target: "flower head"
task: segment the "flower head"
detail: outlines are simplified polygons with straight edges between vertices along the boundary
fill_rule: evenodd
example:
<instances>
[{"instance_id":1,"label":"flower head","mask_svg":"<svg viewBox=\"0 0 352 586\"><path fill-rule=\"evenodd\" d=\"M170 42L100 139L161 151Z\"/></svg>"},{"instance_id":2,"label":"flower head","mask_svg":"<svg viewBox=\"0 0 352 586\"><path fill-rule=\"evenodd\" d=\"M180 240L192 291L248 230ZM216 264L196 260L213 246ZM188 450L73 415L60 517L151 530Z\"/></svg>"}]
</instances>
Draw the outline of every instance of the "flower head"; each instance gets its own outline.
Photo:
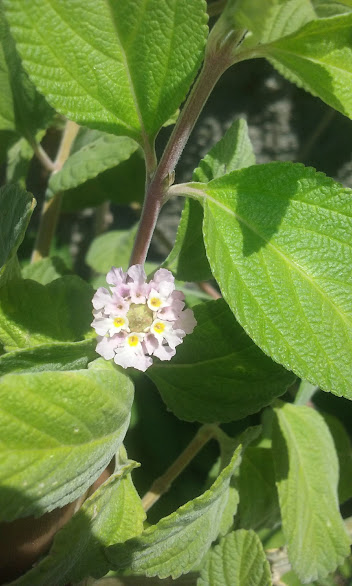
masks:
<instances>
[{"instance_id":1,"label":"flower head","mask_svg":"<svg viewBox=\"0 0 352 586\"><path fill-rule=\"evenodd\" d=\"M125 368L133 367L144 372L153 362L152 355L162 360L169 360L175 355L177 346L181 344L185 335L192 332L196 324L192 310L185 308L183 292L175 290L174 278L170 271L163 269L157 270L151 281L147 283L143 265L132 265L126 273L120 268L112 267L106 278L109 288L99 287L92 300L94 319L92 325L98 336L97 352L107 360L114 359L115 363Z\"/></svg>"}]
</instances>

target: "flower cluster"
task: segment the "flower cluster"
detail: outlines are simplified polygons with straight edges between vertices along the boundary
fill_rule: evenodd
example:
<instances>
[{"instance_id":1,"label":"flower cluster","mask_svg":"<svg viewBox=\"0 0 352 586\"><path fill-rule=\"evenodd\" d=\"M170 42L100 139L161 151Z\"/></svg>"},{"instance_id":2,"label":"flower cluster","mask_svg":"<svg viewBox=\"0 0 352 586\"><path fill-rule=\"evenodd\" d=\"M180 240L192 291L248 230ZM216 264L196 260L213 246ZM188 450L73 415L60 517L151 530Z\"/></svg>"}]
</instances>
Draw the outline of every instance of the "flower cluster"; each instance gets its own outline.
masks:
<instances>
[{"instance_id":1,"label":"flower cluster","mask_svg":"<svg viewBox=\"0 0 352 586\"><path fill-rule=\"evenodd\" d=\"M153 363L151 355L163 360L168 360L175 355L177 345L181 344L185 335L192 332L196 324L192 310L185 308L183 292L175 290L174 278L170 271L163 269L157 270L150 282L146 283L146 275L142 265L132 265L126 273L120 268L112 267L105 280L110 285L109 289L102 287L97 290L92 300L94 318L92 325L98 336L97 352L107 360L114 359L115 363L125 368L132 367L144 371Z\"/></svg>"}]
</instances>

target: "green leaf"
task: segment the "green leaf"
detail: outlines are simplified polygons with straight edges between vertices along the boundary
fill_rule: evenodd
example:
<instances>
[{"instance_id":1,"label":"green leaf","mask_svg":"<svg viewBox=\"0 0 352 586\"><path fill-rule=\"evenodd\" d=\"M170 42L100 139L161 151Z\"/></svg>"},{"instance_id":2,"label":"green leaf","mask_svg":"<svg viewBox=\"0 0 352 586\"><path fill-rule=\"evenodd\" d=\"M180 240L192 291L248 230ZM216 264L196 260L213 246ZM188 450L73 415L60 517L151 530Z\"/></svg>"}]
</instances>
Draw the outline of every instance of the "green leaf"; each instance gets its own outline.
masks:
<instances>
[{"instance_id":1,"label":"green leaf","mask_svg":"<svg viewBox=\"0 0 352 586\"><path fill-rule=\"evenodd\" d=\"M8 151L11 147L18 139L18 135L15 131L7 130L0 130L0 163L4 163L6 160ZM0 66L0 72L1 70L1 64ZM1 78L0 81L1 84Z\"/></svg>"},{"instance_id":2,"label":"green leaf","mask_svg":"<svg viewBox=\"0 0 352 586\"><path fill-rule=\"evenodd\" d=\"M133 396L133 386L129 378L104 360L97 360L90 369L65 372L46 372L27 374L10 374L0 378L0 440L2 459L0 475L1 519L8 521L33 514L39 515L72 501L87 490L108 464L123 440L128 427Z\"/></svg>"},{"instance_id":3,"label":"green leaf","mask_svg":"<svg viewBox=\"0 0 352 586\"><path fill-rule=\"evenodd\" d=\"M181 419L205 422L226 422L240 419L258 411L263 407L271 403L274 398L282 395L294 379L292 375L261 352L235 320L224 300L207 302L193 308L198 325L192 335L187 335L172 361L156 363L146 372L156 385L168 407Z\"/></svg>"},{"instance_id":4,"label":"green leaf","mask_svg":"<svg viewBox=\"0 0 352 586\"><path fill-rule=\"evenodd\" d=\"M352 4L351 0L343 0L339 1L329 0L313 0L313 5L316 12L319 17L323 18L345 13L352 11Z\"/></svg>"},{"instance_id":5,"label":"green leaf","mask_svg":"<svg viewBox=\"0 0 352 586\"><path fill-rule=\"evenodd\" d=\"M204 562L200 577L197 581L197 586L272 586L271 578L270 567L265 555L262 545L259 538L254 531L247 531L243 529L231 533L221 540L220 543L210 550Z\"/></svg>"},{"instance_id":6,"label":"green leaf","mask_svg":"<svg viewBox=\"0 0 352 586\"><path fill-rule=\"evenodd\" d=\"M212 278L211 270L206 255L202 232L203 210L199 203L193 200L187 199L185 202L177 232L175 244L169 255L162 266L172 271L175 275L176 279L184 281L199 281L208 280Z\"/></svg>"},{"instance_id":7,"label":"green leaf","mask_svg":"<svg viewBox=\"0 0 352 586\"><path fill-rule=\"evenodd\" d=\"M6 183L18 183L24 190L26 186L26 178L31 160L33 157L33 149L25 138L20 138L8 151L6 174Z\"/></svg>"},{"instance_id":8,"label":"green leaf","mask_svg":"<svg viewBox=\"0 0 352 586\"><path fill-rule=\"evenodd\" d=\"M116 137L116 136L85 129L91 140L86 140L86 144L79 150L70 155L61 170L51 175L48 186L49 194L51 195L72 189L95 177L99 174L118 165L120 163L127 160L138 149L138 144L133 140L127 137Z\"/></svg>"},{"instance_id":9,"label":"green leaf","mask_svg":"<svg viewBox=\"0 0 352 586\"><path fill-rule=\"evenodd\" d=\"M140 499L133 485L129 472L136 466L136 462L128 461L124 466L120 468L91 496L87 500L66 526L57 533L48 556L44 559L22 578L17 581L18 586L64 586L69 582L77 582L89 576L99 578L108 572L109 567L103 548L114 543L122 542L141 533L143 529L143 522L145 515Z\"/></svg>"},{"instance_id":10,"label":"green leaf","mask_svg":"<svg viewBox=\"0 0 352 586\"><path fill-rule=\"evenodd\" d=\"M284 585L291 586L303 586L302 582L298 579L297 575L291 570L287 572L281 576L280 575L280 579Z\"/></svg>"},{"instance_id":11,"label":"green leaf","mask_svg":"<svg viewBox=\"0 0 352 586\"><path fill-rule=\"evenodd\" d=\"M88 284L77 276L69 275L57 279L44 286L32 280L24 280L11 282L0 290L0 340L8 351L44 344L51 342L76 341L81 340L90 332L91 314L92 310L91 301L93 290Z\"/></svg>"},{"instance_id":12,"label":"green leaf","mask_svg":"<svg viewBox=\"0 0 352 586\"><path fill-rule=\"evenodd\" d=\"M106 274L110 270L112 266L121 267L125 270L127 270L138 226L137 225L128 230L123 230L111 231L105 234L99 236L93 240L88 250L86 258L86 263L97 272Z\"/></svg>"},{"instance_id":13,"label":"green leaf","mask_svg":"<svg viewBox=\"0 0 352 586\"><path fill-rule=\"evenodd\" d=\"M97 357L95 350L97 340L91 339L79 342L59 343L44 344L38 346L5 353L4 355L0 356L0 376L11 373L19 373L48 371L77 370L86 368L89 362Z\"/></svg>"},{"instance_id":14,"label":"green leaf","mask_svg":"<svg viewBox=\"0 0 352 586\"><path fill-rule=\"evenodd\" d=\"M27 264L22 270L22 277L25 279L30 279L42 284L42 285L46 285L62 276L70 273L70 271L66 266L63 260L60 257L54 256L52 257L44 258L34 263Z\"/></svg>"},{"instance_id":15,"label":"green leaf","mask_svg":"<svg viewBox=\"0 0 352 586\"><path fill-rule=\"evenodd\" d=\"M13 254L8 261L0 271L0 288L7 284L9 281L21 279L21 270L17 255L18 254Z\"/></svg>"},{"instance_id":16,"label":"green leaf","mask_svg":"<svg viewBox=\"0 0 352 586\"><path fill-rule=\"evenodd\" d=\"M350 302L352 291L351 265L352 261L352 202L351 191L312 169L299 164L285 163L271 163L237 171L207 184L192 184L193 194L202 189L205 214L203 228L207 253L213 273L225 298L239 322L250 336L266 353L302 378L340 396L352 399L351 385L352 369L352 315Z\"/></svg>"},{"instance_id":17,"label":"green leaf","mask_svg":"<svg viewBox=\"0 0 352 586\"><path fill-rule=\"evenodd\" d=\"M348 117L352 117L352 97L349 88L352 82L352 47L350 34L352 23L352 14L344 14L334 17L315 20L309 23L292 35L279 39L272 43L260 46L256 51L258 55L266 57L277 69L283 76L321 99L326 103Z\"/></svg>"},{"instance_id":18,"label":"green leaf","mask_svg":"<svg viewBox=\"0 0 352 586\"><path fill-rule=\"evenodd\" d=\"M0 129L10 131L15 129L15 120L13 98L9 72L3 47L4 35L5 32L4 27L5 23L0 19L0 41L1 39L0 48L0 86L2 89L0 97ZM0 17L2 16L0 7Z\"/></svg>"},{"instance_id":19,"label":"green leaf","mask_svg":"<svg viewBox=\"0 0 352 586\"><path fill-rule=\"evenodd\" d=\"M322 414L332 436L339 462L339 483L338 488L339 502L343 503L352 497L352 448L350 439L342 423L335 416L323 413Z\"/></svg>"},{"instance_id":20,"label":"green leaf","mask_svg":"<svg viewBox=\"0 0 352 586\"><path fill-rule=\"evenodd\" d=\"M223 176L223 175L235 170L248 167L255 164L255 157L253 149L248 133L247 121L243 119L239 119L234 121L220 141L214 145L207 155L201 160L193 175L193 180L206 183L212 180Z\"/></svg>"},{"instance_id":21,"label":"green leaf","mask_svg":"<svg viewBox=\"0 0 352 586\"><path fill-rule=\"evenodd\" d=\"M247 529L252 529L257 530L265 527L272 528L279 520L280 516L275 479L272 453L271 449L259 447L248 447L244 453L241 465L238 483L238 487L240 495L239 516L240 527Z\"/></svg>"},{"instance_id":22,"label":"green leaf","mask_svg":"<svg viewBox=\"0 0 352 586\"><path fill-rule=\"evenodd\" d=\"M310 21L316 18L316 14L310 0L268 0L258 3L257 0L241 0L234 5L233 16L237 25L248 29L252 34L250 37L245 39L244 46L251 45L258 43L266 43L287 35L292 33Z\"/></svg>"},{"instance_id":23,"label":"green leaf","mask_svg":"<svg viewBox=\"0 0 352 586\"><path fill-rule=\"evenodd\" d=\"M286 403L278 406L275 410L277 423L274 427L273 444L275 471L281 511L283 529L288 545L288 553L292 568L304 583L323 578L338 567L350 553L350 541L339 511L337 494L338 476L338 462L332 438L322 417L314 409L303 406L296 406Z\"/></svg>"},{"instance_id":24,"label":"green leaf","mask_svg":"<svg viewBox=\"0 0 352 586\"><path fill-rule=\"evenodd\" d=\"M130 540L123 544L109 547L106 551L107 556L114 568L121 570L126 569L137 575L157 576L161 579L171 575L173 579L188 572L199 563L202 558L218 535L222 514L228 501L229 487L231 478L240 461L241 446L239 446L232 458L230 463L221 473L210 489L205 492L200 496L189 502L167 517L161 519L158 523L147 528L141 536Z\"/></svg>"},{"instance_id":25,"label":"green leaf","mask_svg":"<svg viewBox=\"0 0 352 586\"><path fill-rule=\"evenodd\" d=\"M177 279L188 281L198 281L211 279L212 275L206 255L202 232L203 210L197 202L187 198L178 229L174 247L170 253L163 266L174 272ZM194 181L207 182L228 172L255 164L255 157L249 137L246 120L240 119L234 121L223 137L200 162L193 175Z\"/></svg>"},{"instance_id":26,"label":"green leaf","mask_svg":"<svg viewBox=\"0 0 352 586\"><path fill-rule=\"evenodd\" d=\"M36 133L39 128L46 128L53 116L54 112L47 103L43 96L39 94L27 74L23 69L20 58L16 50L14 41L9 31L8 27L4 14L3 4L1 2L0 7L0 85L2 90L0 100L0 129L15 130L21 134L29 140L34 139Z\"/></svg>"},{"instance_id":27,"label":"green leaf","mask_svg":"<svg viewBox=\"0 0 352 586\"><path fill-rule=\"evenodd\" d=\"M6 274L8 266L16 255L16 252L23 239L27 226L35 205L35 201L32 195L22 189L19 186L12 185L0 187L0 286L4 285L7 279Z\"/></svg>"},{"instance_id":28,"label":"green leaf","mask_svg":"<svg viewBox=\"0 0 352 586\"><path fill-rule=\"evenodd\" d=\"M89 180L73 189L69 189L63 193L63 211L68 212L73 212L86 207L101 205L105 201L110 201L119 205L128 205L134 202L143 202L145 183L145 163L139 148L128 159L116 166L101 173L96 177Z\"/></svg>"},{"instance_id":29,"label":"green leaf","mask_svg":"<svg viewBox=\"0 0 352 586\"><path fill-rule=\"evenodd\" d=\"M154 137L160 128L175 111L183 100L196 73L201 61L207 33L205 2L182 0L125 0L121 3L110 0L78 0L74 3L64 3L59 0L36 0L29 6L26 0L5 0L4 4L9 22L25 67L38 88L58 111L82 125L117 134L123 134L142 142L148 137Z\"/></svg>"},{"instance_id":30,"label":"green leaf","mask_svg":"<svg viewBox=\"0 0 352 586\"><path fill-rule=\"evenodd\" d=\"M231 460L234 451L241 443L242 447L242 454L244 455L248 449L248 445L259 437L261 430L261 426L247 427L244 432L235 437L228 436L221 428L217 426L215 436L220 448L220 456L208 475L208 479L207 484L218 476L220 472ZM241 466L239 472L237 471L235 477L231 478L229 489L229 495L227 504L222 515L219 533L219 537L223 537L233 529L234 523L234 518L237 513L240 499L238 488L238 478L241 470Z\"/></svg>"}]
</instances>

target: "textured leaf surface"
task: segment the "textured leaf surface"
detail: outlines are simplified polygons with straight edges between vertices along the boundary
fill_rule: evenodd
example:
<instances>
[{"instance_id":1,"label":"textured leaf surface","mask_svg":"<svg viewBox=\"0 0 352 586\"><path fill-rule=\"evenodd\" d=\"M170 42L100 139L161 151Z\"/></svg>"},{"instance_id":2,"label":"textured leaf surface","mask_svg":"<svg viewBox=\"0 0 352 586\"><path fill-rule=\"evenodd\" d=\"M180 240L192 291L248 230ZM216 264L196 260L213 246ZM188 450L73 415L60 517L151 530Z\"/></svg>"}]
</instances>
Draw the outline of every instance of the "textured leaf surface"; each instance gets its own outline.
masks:
<instances>
[{"instance_id":1,"label":"textured leaf surface","mask_svg":"<svg viewBox=\"0 0 352 586\"><path fill-rule=\"evenodd\" d=\"M30 374L10 374L0 378L0 440L2 464L0 473L1 519L7 521L32 514L39 515L72 501L86 490L103 471L122 442L128 427L133 396L133 386L129 378L104 361L95 361L89 370L62 372L46 372Z\"/></svg>"},{"instance_id":2,"label":"textured leaf surface","mask_svg":"<svg viewBox=\"0 0 352 586\"><path fill-rule=\"evenodd\" d=\"M86 282L76 276L67 275L51 282L45 286L31 280L24 280L11 282L0 290L0 340L8 351L44 344L50 342L77 341L82 339L90 331L91 315L92 308L91 301L93 290Z\"/></svg>"},{"instance_id":3,"label":"textured leaf surface","mask_svg":"<svg viewBox=\"0 0 352 586\"><path fill-rule=\"evenodd\" d=\"M271 449L259 447L248 447L244 453L241 465L238 483L238 487L240 495L239 516L240 527L247 529L251 529L258 530L264 527L272 528L278 522L280 517L275 479L272 453Z\"/></svg>"},{"instance_id":4,"label":"textured leaf surface","mask_svg":"<svg viewBox=\"0 0 352 586\"><path fill-rule=\"evenodd\" d=\"M201 575L197 582L197 586L272 586L271 578L270 567L265 555L262 545L259 538L254 531L247 531L242 529L231 533L221 540L219 544L210 550L205 559L204 566L201 571Z\"/></svg>"},{"instance_id":5,"label":"textured leaf surface","mask_svg":"<svg viewBox=\"0 0 352 586\"><path fill-rule=\"evenodd\" d=\"M125 0L121 3L110 0L77 0L73 3L56 0L33 0L29 5L27 0L5 0L4 4L9 22L25 67L38 88L56 109L80 124L117 134L124 134L140 141L142 134L153 136L180 105L194 77L201 60L207 32L205 2L193 0Z\"/></svg>"},{"instance_id":6,"label":"textured leaf surface","mask_svg":"<svg viewBox=\"0 0 352 586\"><path fill-rule=\"evenodd\" d=\"M31 195L18 186L12 185L0 187L0 287L5 280L6 264L9 263L14 256L22 240L35 204L35 201Z\"/></svg>"},{"instance_id":7,"label":"textured leaf surface","mask_svg":"<svg viewBox=\"0 0 352 586\"><path fill-rule=\"evenodd\" d=\"M275 471L280 504L283 528L287 541L289 558L293 569L304 583L323 578L341 564L350 551L350 540L345 529L339 510L337 493L338 477L338 462L333 440L323 419L317 412L310 408L286 403L275 409L277 423L274 428L273 444Z\"/></svg>"},{"instance_id":8,"label":"textured leaf surface","mask_svg":"<svg viewBox=\"0 0 352 586\"><path fill-rule=\"evenodd\" d=\"M344 14L339 16L323 19L314 20L298 31L287 37L277 40L270 44L261 46L259 50L260 55L268 58L283 76L321 99L329 105L348 117L352 117L352 96L349 90L352 83L352 43L351 38L352 14Z\"/></svg>"},{"instance_id":9,"label":"textured leaf surface","mask_svg":"<svg viewBox=\"0 0 352 586\"><path fill-rule=\"evenodd\" d=\"M104 553L103 548L114 543L122 542L141 533L143 529L143 522L145 515L140 499L134 487L129 472L137 465L133 462L128 462L107 480L93 495L88 498L80 509L63 529L58 532L48 556L22 578L17 581L18 586L63 586L72 581L77 582L88 576L101 577L109 571L109 565Z\"/></svg>"},{"instance_id":10,"label":"textured leaf surface","mask_svg":"<svg viewBox=\"0 0 352 586\"><path fill-rule=\"evenodd\" d=\"M34 138L37 130L40 128L45 128L53 116L53 109L48 105L43 96L39 94L23 68L12 37L9 32L7 23L4 16L3 4L1 2L0 7L0 85L1 89L0 100L0 128L4 129L17 131L28 139Z\"/></svg>"},{"instance_id":11,"label":"textured leaf surface","mask_svg":"<svg viewBox=\"0 0 352 586\"><path fill-rule=\"evenodd\" d=\"M212 278L211 270L206 255L202 231L203 211L198 202L187 198L178 229L174 247L163 265L174 272L177 279L188 281L200 281ZM193 175L194 181L206 182L219 177L234 170L246 167L255 164L255 157L248 133L247 123L244 119L234 121L223 137L200 162Z\"/></svg>"},{"instance_id":12,"label":"textured leaf surface","mask_svg":"<svg viewBox=\"0 0 352 586\"><path fill-rule=\"evenodd\" d=\"M95 238L91 244L86 257L86 263L97 272L106 274L110 270L112 266L121 267L125 270L127 270L130 257L137 229L137 225L128 230L111 231Z\"/></svg>"},{"instance_id":13,"label":"textured leaf surface","mask_svg":"<svg viewBox=\"0 0 352 586\"><path fill-rule=\"evenodd\" d=\"M66 190L63 195L63 211L69 212L76 211L83 208L99 205L106 201L110 201L119 205L128 205L134 202L143 202L145 183L145 165L140 148L129 157L129 158L118 165L101 173L97 176L74 188Z\"/></svg>"},{"instance_id":14,"label":"textured leaf surface","mask_svg":"<svg viewBox=\"0 0 352 586\"><path fill-rule=\"evenodd\" d=\"M322 174L298 164L284 163L271 163L237 171L207 184L191 184L203 191L205 217L203 226L208 257L215 277L225 298L240 323L255 342L276 361L291 369L302 378L338 395L352 398L350 381L352 376L352 269L352 203L351 192Z\"/></svg>"},{"instance_id":15,"label":"textured leaf surface","mask_svg":"<svg viewBox=\"0 0 352 586\"><path fill-rule=\"evenodd\" d=\"M53 256L39 260L34 263L30 263L22 269L22 277L25 279L30 279L36 281L42 285L46 285L66 274L70 273L70 271L66 266L63 260L59 257Z\"/></svg>"},{"instance_id":16,"label":"textured leaf surface","mask_svg":"<svg viewBox=\"0 0 352 586\"><path fill-rule=\"evenodd\" d=\"M100 173L118 165L120 163L127 160L138 148L137 142L127 137L119 137L96 131L88 131L91 135L91 141L87 143L79 150L73 153L66 161L62 169L56 173L51 175L48 186L49 192L53 195L56 193L72 189L95 177Z\"/></svg>"},{"instance_id":17,"label":"textured leaf surface","mask_svg":"<svg viewBox=\"0 0 352 586\"><path fill-rule=\"evenodd\" d=\"M268 0L258 3L257 0L241 0L234 4L233 13L233 17L238 25L249 30L252 34L249 38L245 39L244 46L260 42L262 43L269 42L292 33L310 21L316 18L316 14L310 0Z\"/></svg>"},{"instance_id":18,"label":"textured leaf surface","mask_svg":"<svg viewBox=\"0 0 352 586\"><path fill-rule=\"evenodd\" d=\"M162 519L155 525L148 527L141 536L131 540L121 545L113 546L107 549L106 553L114 568L119 569L129 569L135 574L141 574L163 578L170 576L174 578L190 571L202 558L218 535L222 515L228 499L230 481L233 474L240 461L241 446L239 446L228 465L221 473L210 489L195 499L187 503L170 515Z\"/></svg>"},{"instance_id":19,"label":"textured leaf surface","mask_svg":"<svg viewBox=\"0 0 352 586\"><path fill-rule=\"evenodd\" d=\"M96 340L92 339L79 342L67 343L59 343L45 344L38 346L5 353L4 355L0 356L0 376L11 373L39 372L46 371L76 370L86 368L89 362L97 357L95 350L96 344Z\"/></svg>"},{"instance_id":20,"label":"textured leaf surface","mask_svg":"<svg viewBox=\"0 0 352 586\"><path fill-rule=\"evenodd\" d=\"M198 325L192 334L185 337L183 344L178 347L176 355L170 362L155 363L146 373L154 381L168 407L181 419L209 422L223 422L241 419L271 403L274 398L281 395L294 380L292 375L261 352L235 320L223 299L202 304L193 308Z\"/></svg>"}]
</instances>

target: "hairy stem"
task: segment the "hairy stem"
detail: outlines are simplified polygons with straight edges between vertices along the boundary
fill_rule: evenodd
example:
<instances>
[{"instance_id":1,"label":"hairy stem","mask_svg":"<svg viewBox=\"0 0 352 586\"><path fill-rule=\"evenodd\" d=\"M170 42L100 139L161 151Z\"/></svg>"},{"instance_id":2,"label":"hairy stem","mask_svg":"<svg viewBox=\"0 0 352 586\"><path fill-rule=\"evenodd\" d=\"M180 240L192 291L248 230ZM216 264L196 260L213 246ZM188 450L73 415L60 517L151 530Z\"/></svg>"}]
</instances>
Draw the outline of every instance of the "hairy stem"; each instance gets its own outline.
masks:
<instances>
[{"instance_id":1,"label":"hairy stem","mask_svg":"<svg viewBox=\"0 0 352 586\"><path fill-rule=\"evenodd\" d=\"M217 430L217 426L212 424L206 424L201 427L195 436L180 455L166 471L165 473L154 481L150 489L145 495L142 500L142 504L145 511L148 511L159 499L162 495L168 491L173 481L177 478L209 440L216 436Z\"/></svg>"},{"instance_id":2,"label":"hairy stem","mask_svg":"<svg viewBox=\"0 0 352 586\"><path fill-rule=\"evenodd\" d=\"M142 214L131 258L130 264L144 264L150 243L164 199L166 193L173 180L174 171L176 166L193 128L211 92L219 78L229 65L228 60L213 56L205 60L203 67L188 97L184 107L177 121L154 175L147 186Z\"/></svg>"},{"instance_id":3,"label":"hairy stem","mask_svg":"<svg viewBox=\"0 0 352 586\"><path fill-rule=\"evenodd\" d=\"M40 222L35 244L31 260L32 263L37 261L49 255L51 243L54 235L61 207L62 195L63 194L59 193L49 200L44 202L41 214ZM75 122L67 121L62 137L56 158L53 164L55 166L51 173L54 173L61 169L69 155L72 144L78 132L79 127Z\"/></svg>"}]
</instances>

